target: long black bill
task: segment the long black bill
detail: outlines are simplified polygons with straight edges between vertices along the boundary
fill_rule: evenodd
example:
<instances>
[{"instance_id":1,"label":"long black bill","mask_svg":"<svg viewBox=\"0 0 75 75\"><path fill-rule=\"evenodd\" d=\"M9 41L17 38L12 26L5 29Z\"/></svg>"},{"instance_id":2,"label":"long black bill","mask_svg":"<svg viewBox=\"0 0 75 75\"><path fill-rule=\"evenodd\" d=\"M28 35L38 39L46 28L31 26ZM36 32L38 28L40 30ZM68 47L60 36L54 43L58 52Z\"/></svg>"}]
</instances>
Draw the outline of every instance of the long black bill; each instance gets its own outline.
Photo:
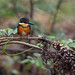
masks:
<instances>
[{"instance_id":1,"label":"long black bill","mask_svg":"<svg viewBox=\"0 0 75 75\"><path fill-rule=\"evenodd\" d=\"M29 21L29 23L27 24L34 25L33 23Z\"/></svg>"}]
</instances>

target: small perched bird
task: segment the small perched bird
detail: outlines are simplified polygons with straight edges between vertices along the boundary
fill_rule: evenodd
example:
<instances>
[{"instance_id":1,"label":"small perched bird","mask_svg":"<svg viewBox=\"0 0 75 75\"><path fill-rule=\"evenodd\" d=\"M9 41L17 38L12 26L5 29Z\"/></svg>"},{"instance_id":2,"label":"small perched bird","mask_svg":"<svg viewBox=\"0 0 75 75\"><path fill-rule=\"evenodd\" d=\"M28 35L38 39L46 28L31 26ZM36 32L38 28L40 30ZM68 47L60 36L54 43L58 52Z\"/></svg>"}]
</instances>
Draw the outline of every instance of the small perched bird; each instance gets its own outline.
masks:
<instances>
[{"instance_id":1,"label":"small perched bird","mask_svg":"<svg viewBox=\"0 0 75 75\"><path fill-rule=\"evenodd\" d=\"M18 33L21 37L22 39L22 36L28 36L30 34L31 30L31 25L35 25L28 20L30 19L25 18L21 18L19 23L18 26Z\"/></svg>"}]
</instances>

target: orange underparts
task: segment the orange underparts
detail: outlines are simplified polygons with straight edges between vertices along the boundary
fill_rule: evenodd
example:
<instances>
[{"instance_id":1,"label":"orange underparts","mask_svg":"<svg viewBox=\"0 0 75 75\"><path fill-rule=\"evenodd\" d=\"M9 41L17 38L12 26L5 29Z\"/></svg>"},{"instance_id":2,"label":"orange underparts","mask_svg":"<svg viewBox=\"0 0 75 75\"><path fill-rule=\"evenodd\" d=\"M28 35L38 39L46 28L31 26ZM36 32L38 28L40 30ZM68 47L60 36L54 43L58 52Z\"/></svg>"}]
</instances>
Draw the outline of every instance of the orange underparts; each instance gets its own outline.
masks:
<instances>
[{"instance_id":1,"label":"orange underparts","mask_svg":"<svg viewBox=\"0 0 75 75\"><path fill-rule=\"evenodd\" d=\"M29 35L30 33L30 27L24 28L20 26L19 26L18 30L18 34L21 35L23 35L24 31L26 34L24 35ZM28 24L23 23L19 24L25 27L26 26L28 26Z\"/></svg>"}]
</instances>

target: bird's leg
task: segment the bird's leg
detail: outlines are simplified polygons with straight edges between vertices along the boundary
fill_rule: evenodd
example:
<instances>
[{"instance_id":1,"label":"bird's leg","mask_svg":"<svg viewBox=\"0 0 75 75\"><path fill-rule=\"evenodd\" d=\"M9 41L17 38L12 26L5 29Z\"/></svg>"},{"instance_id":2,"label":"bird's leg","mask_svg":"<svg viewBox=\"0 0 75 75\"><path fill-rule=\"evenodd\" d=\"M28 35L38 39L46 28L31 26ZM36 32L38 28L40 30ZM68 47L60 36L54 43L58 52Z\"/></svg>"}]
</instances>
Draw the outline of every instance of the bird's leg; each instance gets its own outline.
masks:
<instances>
[{"instance_id":1,"label":"bird's leg","mask_svg":"<svg viewBox=\"0 0 75 75\"><path fill-rule=\"evenodd\" d=\"M20 38L22 41L22 36L20 34Z\"/></svg>"},{"instance_id":2,"label":"bird's leg","mask_svg":"<svg viewBox=\"0 0 75 75\"><path fill-rule=\"evenodd\" d=\"M28 36L29 35L25 36L25 39L27 43L28 41Z\"/></svg>"},{"instance_id":3,"label":"bird's leg","mask_svg":"<svg viewBox=\"0 0 75 75\"><path fill-rule=\"evenodd\" d=\"M29 35L25 36L25 39L28 40L28 36Z\"/></svg>"}]
</instances>

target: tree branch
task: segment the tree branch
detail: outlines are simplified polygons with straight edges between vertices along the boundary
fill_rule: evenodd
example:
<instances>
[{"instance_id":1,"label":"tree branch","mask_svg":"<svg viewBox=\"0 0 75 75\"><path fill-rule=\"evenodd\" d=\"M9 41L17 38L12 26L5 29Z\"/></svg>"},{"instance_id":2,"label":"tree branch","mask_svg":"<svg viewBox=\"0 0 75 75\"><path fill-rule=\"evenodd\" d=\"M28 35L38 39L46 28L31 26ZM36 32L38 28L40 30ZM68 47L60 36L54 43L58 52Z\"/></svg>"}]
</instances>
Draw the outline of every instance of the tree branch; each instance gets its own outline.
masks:
<instances>
[{"instance_id":1,"label":"tree branch","mask_svg":"<svg viewBox=\"0 0 75 75\"><path fill-rule=\"evenodd\" d=\"M54 15L53 20L51 27L51 30L49 31L53 31L54 25L55 25L58 12L63 1L64 0L58 0L58 3L56 7L56 11Z\"/></svg>"},{"instance_id":2,"label":"tree branch","mask_svg":"<svg viewBox=\"0 0 75 75\"><path fill-rule=\"evenodd\" d=\"M8 41L8 43L7 44L22 44L22 45L26 45L26 47L30 48L33 47L33 48L36 48L34 50L36 49L36 50L42 50L43 49L35 45L32 45L32 44L27 43L20 40L38 40L42 42L47 42L47 43L52 44L52 42L49 40L45 38L42 38L42 37L28 37L28 38L23 37L22 39L20 39L20 37L2 37L0 38L0 46L2 46L5 45L6 43ZM25 48L25 49L27 49ZM9 40L9 41L8 40Z\"/></svg>"},{"instance_id":3,"label":"tree branch","mask_svg":"<svg viewBox=\"0 0 75 75\"><path fill-rule=\"evenodd\" d=\"M19 44L26 45L27 46L36 48L41 50L41 48L35 45L30 44L25 42L19 41L9 41L7 44ZM6 45L5 44L7 43L5 42L1 43L0 42L0 46Z\"/></svg>"},{"instance_id":4,"label":"tree branch","mask_svg":"<svg viewBox=\"0 0 75 75\"><path fill-rule=\"evenodd\" d=\"M23 40L38 40L45 41L51 43L51 41L45 38L39 37L27 37L29 38L22 37L22 39L19 37L1 37L0 39L0 43L3 42L5 42L9 40L11 41L18 40L16 41L20 40L18 41Z\"/></svg>"},{"instance_id":5,"label":"tree branch","mask_svg":"<svg viewBox=\"0 0 75 75\"><path fill-rule=\"evenodd\" d=\"M8 39L9 40L21 40L21 38L19 37L1 37L0 40ZM37 37L27 37L29 38L22 37L22 40L28 39L31 40L36 40L41 39L43 38Z\"/></svg>"},{"instance_id":6,"label":"tree branch","mask_svg":"<svg viewBox=\"0 0 75 75\"><path fill-rule=\"evenodd\" d=\"M30 18L33 19L33 9L34 5L33 4L33 0L30 0Z\"/></svg>"}]
</instances>

